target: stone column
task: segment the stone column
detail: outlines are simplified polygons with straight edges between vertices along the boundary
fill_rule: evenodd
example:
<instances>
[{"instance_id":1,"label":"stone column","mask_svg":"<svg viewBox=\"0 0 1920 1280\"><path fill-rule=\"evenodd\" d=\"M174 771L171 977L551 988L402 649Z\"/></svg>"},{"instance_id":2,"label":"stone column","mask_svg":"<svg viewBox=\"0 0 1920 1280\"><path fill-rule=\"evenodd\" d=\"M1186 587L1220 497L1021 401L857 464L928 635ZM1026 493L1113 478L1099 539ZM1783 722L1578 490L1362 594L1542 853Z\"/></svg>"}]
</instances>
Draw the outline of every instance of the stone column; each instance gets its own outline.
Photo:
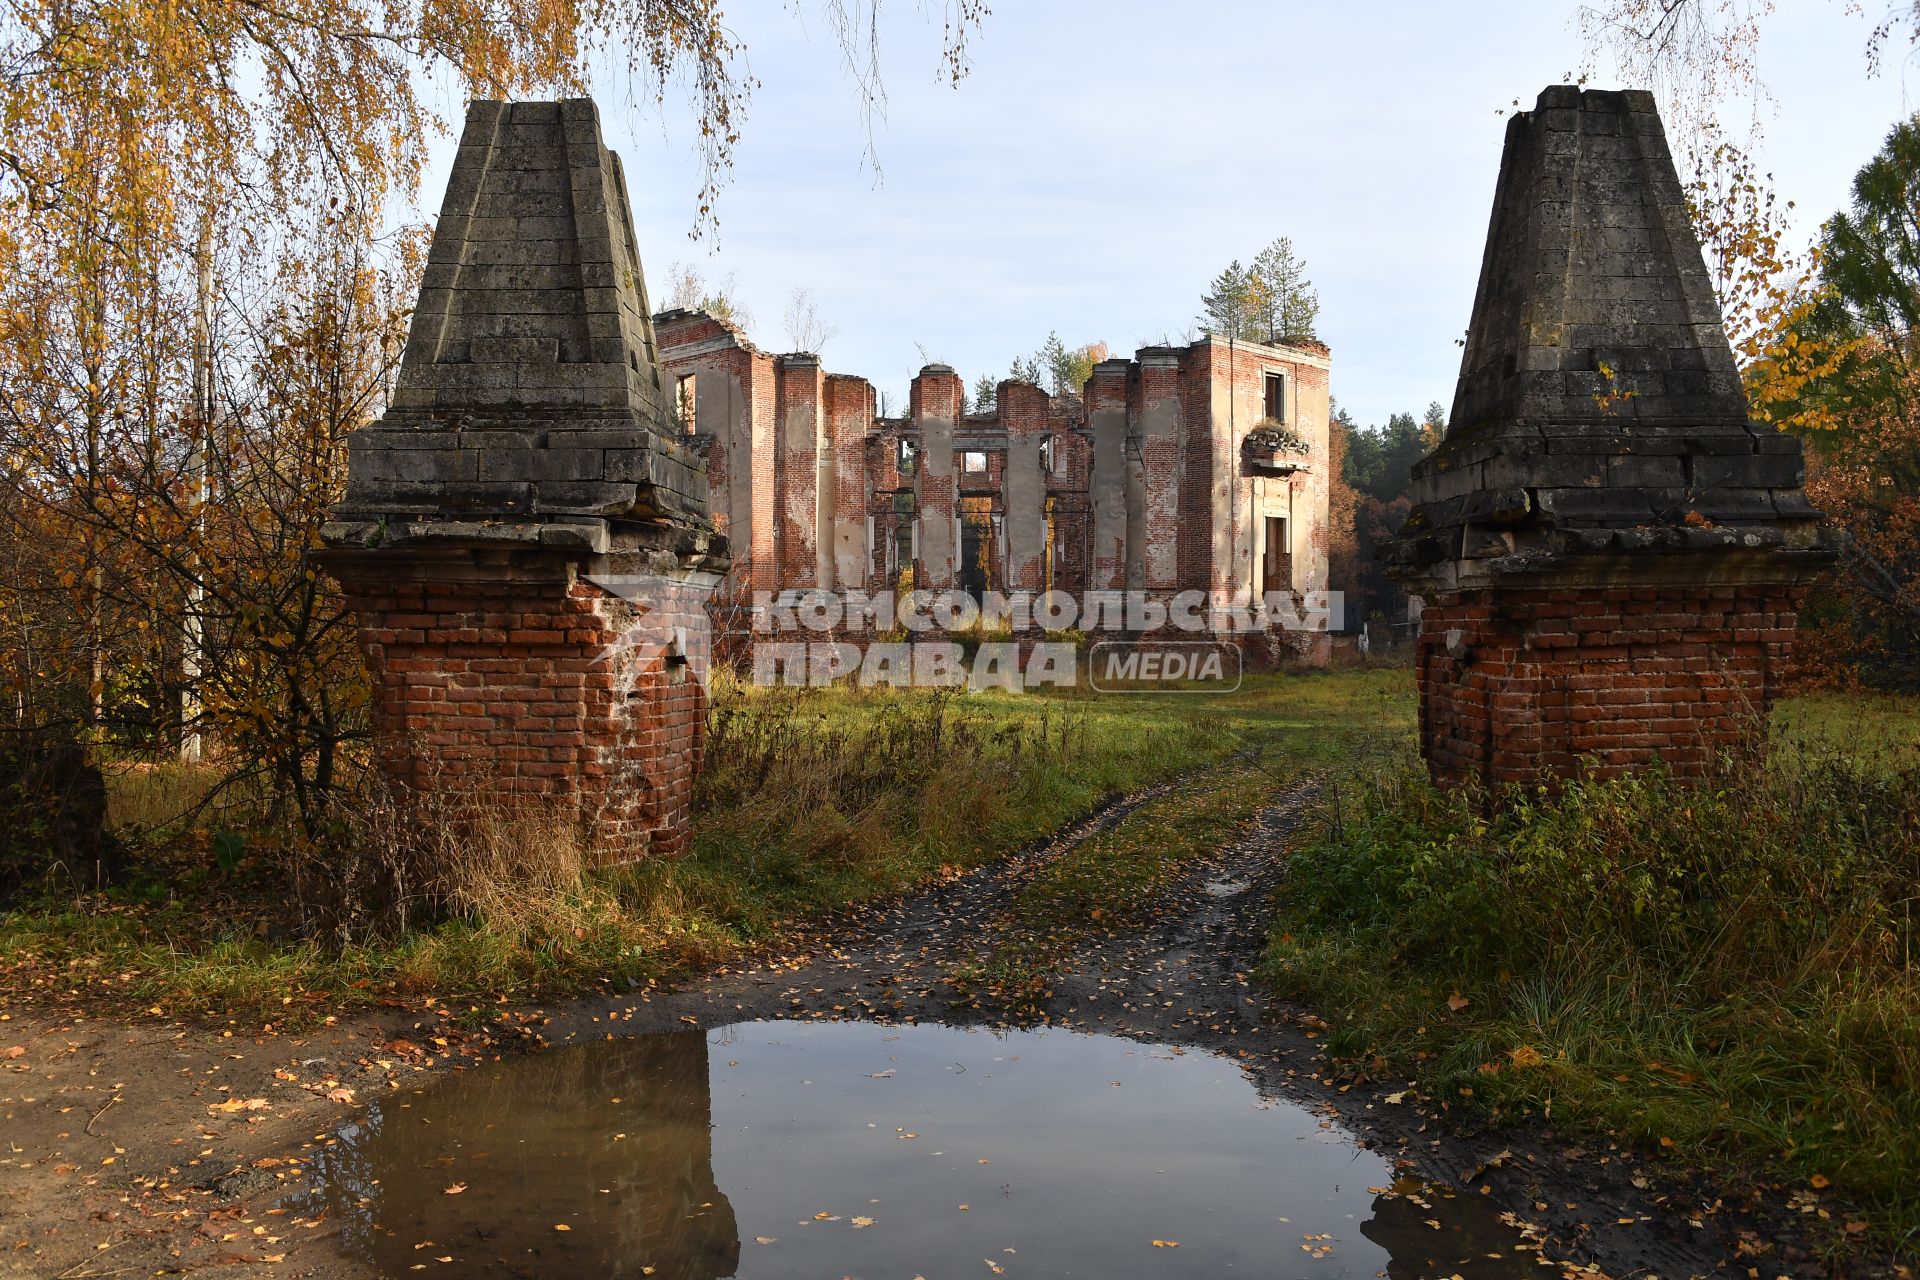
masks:
<instances>
[{"instance_id":1,"label":"stone column","mask_svg":"<svg viewBox=\"0 0 1920 1280\"><path fill-rule=\"evenodd\" d=\"M954 587L957 573L956 514L958 509L953 434L962 401L962 384L956 372L948 366L936 364L924 367L911 383L910 413L919 435L915 475L919 536L914 583L915 590L944 590Z\"/></svg>"},{"instance_id":2,"label":"stone column","mask_svg":"<svg viewBox=\"0 0 1920 1280\"><path fill-rule=\"evenodd\" d=\"M1005 588L1010 591L1039 591L1044 584L1046 482L1041 465L1041 439L1047 434L1049 397L1038 388L1023 382L1003 381L996 392L996 415L1007 436L1007 450L1003 482L1005 558L1006 562Z\"/></svg>"},{"instance_id":3,"label":"stone column","mask_svg":"<svg viewBox=\"0 0 1920 1280\"><path fill-rule=\"evenodd\" d=\"M464 823L534 815L573 823L590 858L616 860L680 851L705 726L705 596L727 567L726 540L711 529L705 472L685 437L672 430L619 160L604 148L591 101L474 104L469 111L389 413L350 436L347 493L324 528L320 562L341 582L372 677L375 760L400 789L434 796L434 818Z\"/></svg>"},{"instance_id":4,"label":"stone column","mask_svg":"<svg viewBox=\"0 0 1920 1280\"><path fill-rule=\"evenodd\" d=\"M1489 236L1447 439L1415 469L1412 512L1388 556L1395 575L1425 599L1418 656L1423 751L1437 782L1497 785L1586 772L1603 777L1662 761L1681 775L1702 773L1725 747L1764 743L1765 719L1808 581L1832 556L1803 493L1800 442L1748 417L1748 408L1651 95L1556 87L1509 123Z\"/></svg>"},{"instance_id":5,"label":"stone column","mask_svg":"<svg viewBox=\"0 0 1920 1280\"><path fill-rule=\"evenodd\" d=\"M832 585L842 590L864 590L872 573L867 521L869 504L867 468L868 437L874 419L874 395L870 384L861 378L845 375L829 375L826 381L827 417L831 433L834 463L834 497L831 515Z\"/></svg>"},{"instance_id":6,"label":"stone column","mask_svg":"<svg viewBox=\"0 0 1920 1280\"><path fill-rule=\"evenodd\" d=\"M779 567L778 585L787 589L807 589L819 583L818 524L818 480L823 381L818 357L809 353L794 353L777 357L778 395L774 452L776 554Z\"/></svg>"},{"instance_id":7,"label":"stone column","mask_svg":"<svg viewBox=\"0 0 1920 1280\"><path fill-rule=\"evenodd\" d=\"M1110 359L1096 364L1086 390L1085 404L1093 454L1090 488L1092 544L1089 586L1095 590L1117 590L1126 587L1127 529L1127 390L1130 361L1123 359Z\"/></svg>"}]
</instances>

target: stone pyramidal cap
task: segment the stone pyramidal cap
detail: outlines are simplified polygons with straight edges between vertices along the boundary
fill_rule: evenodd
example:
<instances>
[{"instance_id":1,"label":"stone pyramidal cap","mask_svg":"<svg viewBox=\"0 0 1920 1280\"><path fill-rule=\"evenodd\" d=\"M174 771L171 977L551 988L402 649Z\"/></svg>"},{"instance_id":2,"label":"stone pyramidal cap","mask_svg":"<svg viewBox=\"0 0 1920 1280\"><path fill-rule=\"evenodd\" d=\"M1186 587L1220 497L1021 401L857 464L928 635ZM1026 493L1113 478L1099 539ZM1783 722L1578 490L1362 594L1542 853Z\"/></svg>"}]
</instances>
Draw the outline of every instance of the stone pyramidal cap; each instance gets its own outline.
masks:
<instances>
[{"instance_id":1,"label":"stone pyramidal cap","mask_svg":"<svg viewBox=\"0 0 1920 1280\"><path fill-rule=\"evenodd\" d=\"M712 563L723 562L725 541L712 534L705 467L669 414L620 162L602 143L597 109L589 99L555 102L475 101L469 109L389 407L382 420L350 434L347 492L323 534L333 546L388 546L410 539L526 542L605 549L640 525L670 526L692 534Z\"/></svg>"},{"instance_id":2,"label":"stone pyramidal cap","mask_svg":"<svg viewBox=\"0 0 1920 1280\"><path fill-rule=\"evenodd\" d=\"M1509 424L1607 422L1700 424L1746 422L1747 404L1713 288L1654 102L1645 91L1606 92L1553 85L1542 92L1535 108L1510 119L1451 421L1459 432Z\"/></svg>"},{"instance_id":3,"label":"stone pyramidal cap","mask_svg":"<svg viewBox=\"0 0 1920 1280\"><path fill-rule=\"evenodd\" d=\"M664 401L653 329L620 161L602 142L597 107L587 98L554 103L477 101L470 106L436 228L394 395L395 409L629 407L656 416Z\"/></svg>"},{"instance_id":4,"label":"stone pyramidal cap","mask_svg":"<svg viewBox=\"0 0 1920 1280\"><path fill-rule=\"evenodd\" d=\"M1639 553L1653 553L1667 575L1802 577L1832 557L1805 493L1800 441L1749 418L1748 405L1652 96L1553 86L1510 121L1450 427L1437 449L1413 468L1409 515L1396 539L1381 550L1391 572L1413 591L1441 592L1526 577L1656 572Z\"/></svg>"}]
</instances>

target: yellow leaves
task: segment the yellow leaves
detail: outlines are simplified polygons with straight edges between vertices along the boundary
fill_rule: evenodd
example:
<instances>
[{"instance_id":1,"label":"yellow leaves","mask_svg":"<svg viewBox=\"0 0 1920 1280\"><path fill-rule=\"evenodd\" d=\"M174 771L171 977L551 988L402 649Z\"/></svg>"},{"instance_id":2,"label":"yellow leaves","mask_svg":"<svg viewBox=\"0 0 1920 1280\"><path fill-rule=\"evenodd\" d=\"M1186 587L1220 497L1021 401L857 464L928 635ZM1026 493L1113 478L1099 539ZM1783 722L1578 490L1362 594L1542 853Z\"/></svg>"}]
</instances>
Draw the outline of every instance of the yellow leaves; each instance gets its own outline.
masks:
<instances>
[{"instance_id":1,"label":"yellow leaves","mask_svg":"<svg viewBox=\"0 0 1920 1280\"><path fill-rule=\"evenodd\" d=\"M1521 1045L1509 1051L1508 1057L1514 1068L1525 1069L1538 1067L1544 1064L1545 1059L1536 1049L1529 1045Z\"/></svg>"},{"instance_id":2,"label":"yellow leaves","mask_svg":"<svg viewBox=\"0 0 1920 1280\"><path fill-rule=\"evenodd\" d=\"M1456 989L1448 998L1447 1005L1450 1010L1457 1013L1468 1007L1471 1000L1463 995Z\"/></svg>"},{"instance_id":3,"label":"yellow leaves","mask_svg":"<svg viewBox=\"0 0 1920 1280\"><path fill-rule=\"evenodd\" d=\"M1809 1178L1809 1185L1816 1189L1825 1189L1832 1185L1829 1178L1822 1174L1816 1173Z\"/></svg>"},{"instance_id":4,"label":"yellow leaves","mask_svg":"<svg viewBox=\"0 0 1920 1280\"><path fill-rule=\"evenodd\" d=\"M1179 1248L1179 1242L1175 1240L1154 1239L1151 1243L1153 1247L1158 1249L1175 1248Z\"/></svg>"}]
</instances>

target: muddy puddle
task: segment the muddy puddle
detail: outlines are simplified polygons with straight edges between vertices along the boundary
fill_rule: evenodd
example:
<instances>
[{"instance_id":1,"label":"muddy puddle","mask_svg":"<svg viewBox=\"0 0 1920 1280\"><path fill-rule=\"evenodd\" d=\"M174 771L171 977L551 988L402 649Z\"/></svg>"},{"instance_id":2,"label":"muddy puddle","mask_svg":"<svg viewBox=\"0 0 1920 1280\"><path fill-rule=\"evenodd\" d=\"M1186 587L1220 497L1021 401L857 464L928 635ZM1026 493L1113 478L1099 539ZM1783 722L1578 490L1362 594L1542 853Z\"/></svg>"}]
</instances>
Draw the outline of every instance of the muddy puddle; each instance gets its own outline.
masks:
<instances>
[{"instance_id":1,"label":"muddy puddle","mask_svg":"<svg viewBox=\"0 0 1920 1280\"><path fill-rule=\"evenodd\" d=\"M1391 1165L1309 1110L1261 1095L1228 1059L1061 1030L999 1033L932 1026L759 1022L590 1043L487 1066L383 1098L324 1152L303 1211L325 1210L344 1254L384 1275L702 1279L717 1277L1164 1277L1168 1276L1461 1277L1478 1280L1545 1273L1480 1197L1391 1185Z\"/></svg>"}]
</instances>

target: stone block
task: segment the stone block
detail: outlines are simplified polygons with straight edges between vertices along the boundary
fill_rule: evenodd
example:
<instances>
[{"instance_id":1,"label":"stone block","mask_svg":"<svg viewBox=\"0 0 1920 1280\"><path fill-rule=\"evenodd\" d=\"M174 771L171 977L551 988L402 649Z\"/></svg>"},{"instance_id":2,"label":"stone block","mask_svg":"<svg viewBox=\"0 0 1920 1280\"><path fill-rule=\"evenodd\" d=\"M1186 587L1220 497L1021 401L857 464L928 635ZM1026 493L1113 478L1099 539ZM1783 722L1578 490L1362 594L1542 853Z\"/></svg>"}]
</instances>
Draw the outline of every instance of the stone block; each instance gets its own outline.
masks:
<instances>
[{"instance_id":1,"label":"stone block","mask_svg":"<svg viewBox=\"0 0 1920 1280\"><path fill-rule=\"evenodd\" d=\"M1728 454L1717 456L1699 456L1692 460L1692 484L1701 488L1800 488L1804 483L1804 463L1797 451L1792 453L1748 454Z\"/></svg>"},{"instance_id":2,"label":"stone block","mask_svg":"<svg viewBox=\"0 0 1920 1280\"><path fill-rule=\"evenodd\" d=\"M606 475L606 452L595 449L550 447L529 452L532 479L544 484L549 481L599 481L611 478Z\"/></svg>"},{"instance_id":3,"label":"stone block","mask_svg":"<svg viewBox=\"0 0 1920 1280\"><path fill-rule=\"evenodd\" d=\"M602 480L581 481L546 481L537 486L534 509L541 513L580 513L618 517L625 515L634 508L639 499L638 487L629 483L614 483Z\"/></svg>"},{"instance_id":4,"label":"stone block","mask_svg":"<svg viewBox=\"0 0 1920 1280\"><path fill-rule=\"evenodd\" d=\"M1631 453L1609 457L1605 482L1610 486L1678 489L1687 483L1686 464L1684 458L1677 456L1654 456Z\"/></svg>"},{"instance_id":5,"label":"stone block","mask_svg":"<svg viewBox=\"0 0 1920 1280\"><path fill-rule=\"evenodd\" d=\"M476 362L521 362L536 361L551 364L559 359L559 338L544 336L514 336L492 335L472 338L469 343L470 358Z\"/></svg>"}]
</instances>

